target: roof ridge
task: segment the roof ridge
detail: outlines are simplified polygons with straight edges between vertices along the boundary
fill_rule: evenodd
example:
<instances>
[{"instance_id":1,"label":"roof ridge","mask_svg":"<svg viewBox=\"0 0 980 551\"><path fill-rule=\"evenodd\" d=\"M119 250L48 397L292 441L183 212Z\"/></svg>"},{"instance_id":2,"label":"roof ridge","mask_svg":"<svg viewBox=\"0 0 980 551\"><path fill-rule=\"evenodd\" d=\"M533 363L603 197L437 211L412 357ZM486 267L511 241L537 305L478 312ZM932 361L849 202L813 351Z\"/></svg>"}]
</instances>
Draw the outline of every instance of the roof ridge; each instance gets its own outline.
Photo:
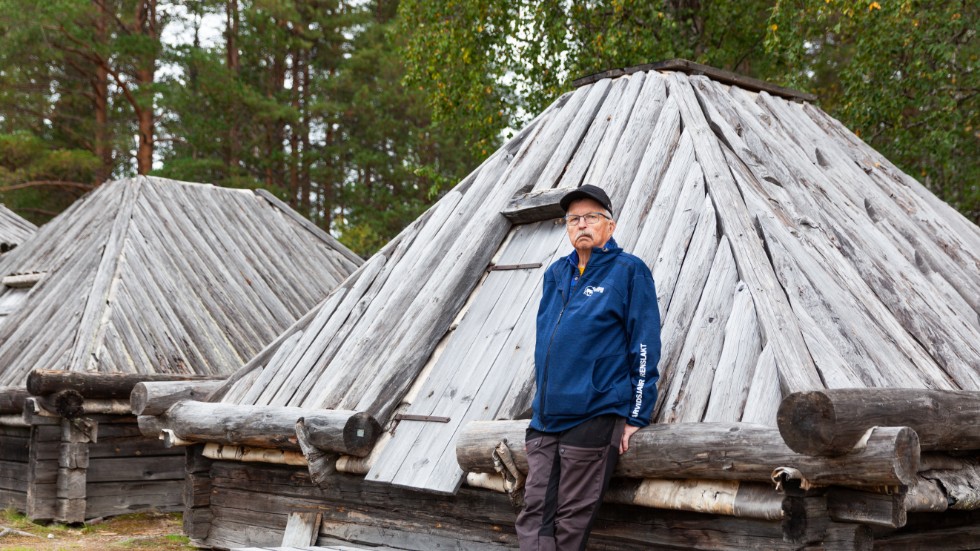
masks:
<instances>
[{"instance_id":1,"label":"roof ridge","mask_svg":"<svg viewBox=\"0 0 980 551\"><path fill-rule=\"evenodd\" d=\"M139 176L132 178L110 182L122 187L122 197L111 227L102 250L98 268L84 307L66 369L70 371L84 371L96 347L101 334L104 334L110 308L110 300L122 263L122 248L127 238L132 221L136 202L144 184L148 182L146 176Z\"/></svg>"},{"instance_id":2,"label":"roof ridge","mask_svg":"<svg viewBox=\"0 0 980 551\"><path fill-rule=\"evenodd\" d=\"M677 58L648 64L643 64L624 68L610 69L576 79L572 82L573 87L579 87L594 83L600 80L629 75L639 72L656 71L673 71L680 72L690 75L703 75L722 83L734 85L752 91L765 91L770 94L795 101L814 102L818 99L816 95L785 87L729 71L693 62L685 59Z\"/></svg>"}]
</instances>

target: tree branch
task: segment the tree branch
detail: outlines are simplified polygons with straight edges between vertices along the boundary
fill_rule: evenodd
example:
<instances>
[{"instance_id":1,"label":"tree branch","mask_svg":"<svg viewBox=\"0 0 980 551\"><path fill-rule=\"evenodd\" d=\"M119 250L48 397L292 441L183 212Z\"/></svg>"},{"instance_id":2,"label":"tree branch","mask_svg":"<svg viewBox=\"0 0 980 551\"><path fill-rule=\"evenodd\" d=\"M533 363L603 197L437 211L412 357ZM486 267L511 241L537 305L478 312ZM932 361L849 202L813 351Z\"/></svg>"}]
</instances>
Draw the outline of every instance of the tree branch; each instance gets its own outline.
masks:
<instances>
[{"instance_id":1,"label":"tree branch","mask_svg":"<svg viewBox=\"0 0 980 551\"><path fill-rule=\"evenodd\" d=\"M97 187L92 184L87 184L78 182L54 180L35 180L7 186L0 187L0 192L6 192L36 187L50 186L89 191Z\"/></svg>"}]
</instances>

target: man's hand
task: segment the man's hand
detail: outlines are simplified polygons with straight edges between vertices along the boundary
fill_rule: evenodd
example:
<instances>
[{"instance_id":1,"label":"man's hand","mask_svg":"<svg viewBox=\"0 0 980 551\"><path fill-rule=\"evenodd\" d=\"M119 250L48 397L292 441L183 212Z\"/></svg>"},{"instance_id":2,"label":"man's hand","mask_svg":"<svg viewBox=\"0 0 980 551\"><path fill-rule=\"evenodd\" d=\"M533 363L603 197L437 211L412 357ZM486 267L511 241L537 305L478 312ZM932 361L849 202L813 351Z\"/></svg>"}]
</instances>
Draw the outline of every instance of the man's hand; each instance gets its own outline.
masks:
<instances>
[{"instance_id":1,"label":"man's hand","mask_svg":"<svg viewBox=\"0 0 980 551\"><path fill-rule=\"evenodd\" d=\"M632 425L626 424L622 438L619 447L619 451L620 455L624 454L629 448L629 441L632 435L639 430L640 427L637 427Z\"/></svg>"}]
</instances>

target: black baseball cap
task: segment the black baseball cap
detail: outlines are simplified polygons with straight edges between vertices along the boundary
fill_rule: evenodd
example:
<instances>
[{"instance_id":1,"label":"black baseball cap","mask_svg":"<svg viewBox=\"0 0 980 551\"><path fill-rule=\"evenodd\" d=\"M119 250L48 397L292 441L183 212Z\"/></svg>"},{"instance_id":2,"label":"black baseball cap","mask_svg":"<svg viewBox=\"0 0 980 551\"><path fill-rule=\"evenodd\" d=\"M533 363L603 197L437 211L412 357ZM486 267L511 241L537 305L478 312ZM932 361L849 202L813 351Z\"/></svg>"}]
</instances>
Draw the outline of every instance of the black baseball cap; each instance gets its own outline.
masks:
<instances>
[{"instance_id":1,"label":"black baseball cap","mask_svg":"<svg viewBox=\"0 0 980 551\"><path fill-rule=\"evenodd\" d=\"M595 200L603 206L612 215L613 211L609 197L601 188L590 184L585 184L567 193L561 198L559 203L563 211L567 211L572 202L579 199L587 198Z\"/></svg>"}]
</instances>

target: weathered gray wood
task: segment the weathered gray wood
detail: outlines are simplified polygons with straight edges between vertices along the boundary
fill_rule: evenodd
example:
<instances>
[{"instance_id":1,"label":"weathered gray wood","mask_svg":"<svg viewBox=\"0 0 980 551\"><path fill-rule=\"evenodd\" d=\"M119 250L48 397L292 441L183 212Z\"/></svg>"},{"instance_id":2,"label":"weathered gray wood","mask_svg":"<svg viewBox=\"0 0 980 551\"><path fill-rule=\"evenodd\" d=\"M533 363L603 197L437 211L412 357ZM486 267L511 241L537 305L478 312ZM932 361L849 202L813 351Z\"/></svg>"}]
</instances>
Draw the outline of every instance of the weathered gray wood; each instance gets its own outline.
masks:
<instances>
[{"instance_id":1,"label":"weathered gray wood","mask_svg":"<svg viewBox=\"0 0 980 551\"><path fill-rule=\"evenodd\" d=\"M621 457L616 471L616 475L637 478L692 478L710 480L737 480L770 481L776 468L785 467L796 469L810 484L861 487L879 485L908 485L914 482L919 462L919 451L914 432L906 428L880 428L875 430L864 447L840 458L815 457L796 454L783 443L777 428L737 423L685 423L681 424L651 425L634 434L629 451ZM502 439L508 441L518 467L526 471L526 456L521 444L528 421L484 421L469 423L457 439L457 458L462 469L474 472L495 472L490 452Z\"/></svg>"},{"instance_id":2,"label":"weathered gray wood","mask_svg":"<svg viewBox=\"0 0 980 551\"><path fill-rule=\"evenodd\" d=\"M661 377L657 387L666 391L672 387L676 374L681 370L677 360L681 353L701 297L707 283L713 272L711 268L716 261L721 262L724 256L717 254L719 247L715 212L709 197L704 197L698 213L698 221L689 245L684 254L684 261L676 280L685 282L681 289L675 289L671 296L668 309L662 315L662 325L661 329L662 351L659 367ZM659 399L653 414L654 419L660 419L666 403L665 399ZM720 277L724 270L719 270L714 277ZM654 271L654 278L658 277L658 273Z\"/></svg>"},{"instance_id":3,"label":"weathered gray wood","mask_svg":"<svg viewBox=\"0 0 980 551\"><path fill-rule=\"evenodd\" d=\"M308 546L313 544L316 540L322 518L322 514L317 512L290 512L281 543L282 546Z\"/></svg>"},{"instance_id":4,"label":"weathered gray wood","mask_svg":"<svg viewBox=\"0 0 980 551\"><path fill-rule=\"evenodd\" d=\"M629 115L643 86L645 78L613 81L606 98L575 153L566 166L555 188L568 190L593 181L604 172L609 160L610 153L621 135L629 119Z\"/></svg>"},{"instance_id":5,"label":"weathered gray wood","mask_svg":"<svg viewBox=\"0 0 980 551\"><path fill-rule=\"evenodd\" d=\"M753 376L761 354L761 338L752 297L745 285L741 283L736 286L732 312L726 324L724 345L717 363L717 368L710 393L710 398L702 420L706 422L737 422L741 419Z\"/></svg>"},{"instance_id":6,"label":"weathered gray wood","mask_svg":"<svg viewBox=\"0 0 980 551\"><path fill-rule=\"evenodd\" d=\"M74 348L68 362L68 371L84 371L92 364L99 338L105 331L110 288L120 269L120 254L133 213L134 206L143 183L141 179L135 179L132 183L124 188L120 209L115 215L92 287L87 294L85 307L82 313ZM42 393L31 391L35 394Z\"/></svg>"},{"instance_id":7,"label":"weathered gray wood","mask_svg":"<svg viewBox=\"0 0 980 551\"><path fill-rule=\"evenodd\" d=\"M313 411L292 407L252 406L182 401L173 405L163 416L162 425L182 440L236 445L299 450L295 432L295 423L303 417L307 426L316 428L318 445L336 447L326 450L340 453L361 452L370 448L380 432L375 420L370 415L347 411Z\"/></svg>"},{"instance_id":8,"label":"weathered gray wood","mask_svg":"<svg viewBox=\"0 0 980 551\"><path fill-rule=\"evenodd\" d=\"M956 468L946 469L940 468L921 473L921 477L939 484L948 499L950 509L965 510L976 510L980 509L980 471L980 461L974 458L964 461Z\"/></svg>"},{"instance_id":9,"label":"weathered gray wood","mask_svg":"<svg viewBox=\"0 0 980 551\"><path fill-rule=\"evenodd\" d=\"M837 522L854 523L895 528L899 528L905 525L907 520L907 512L905 506L905 494L901 492L887 493L880 493L863 491L845 488L830 488L827 493L827 505L830 518Z\"/></svg>"},{"instance_id":10,"label":"weathered gray wood","mask_svg":"<svg viewBox=\"0 0 980 551\"><path fill-rule=\"evenodd\" d=\"M364 457L370 453L376 441L382 433L381 427L373 417L366 413L361 412L350 415L350 412L340 412L318 411L314 415L298 419L296 423L301 424L309 442L321 450L345 454L357 457Z\"/></svg>"},{"instance_id":11,"label":"weathered gray wood","mask_svg":"<svg viewBox=\"0 0 980 551\"><path fill-rule=\"evenodd\" d=\"M829 389L792 394L782 401L778 417L778 425L785 442L795 451L812 455L838 455L849 452L868 430L877 426L908 426L918 433L921 448L927 450L980 449L980 392L962 391L942 391L919 389Z\"/></svg>"},{"instance_id":12,"label":"weathered gray wood","mask_svg":"<svg viewBox=\"0 0 980 551\"><path fill-rule=\"evenodd\" d=\"M672 73L668 78L670 94L678 99L678 105L686 129L692 132L696 156L704 171L708 189L713 198L726 207L718 210L724 234L740 237L731 242L741 277L756 300L755 306L765 338L779 344L772 350L775 356L779 379L784 395L794 391L821 388L822 384L806 348L797 323L765 253L751 225L750 218L721 150L698 103L691 85L684 79Z\"/></svg>"},{"instance_id":13,"label":"weathered gray wood","mask_svg":"<svg viewBox=\"0 0 980 551\"><path fill-rule=\"evenodd\" d=\"M368 476L369 480L389 481L396 485L438 492L455 493L465 475L456 464L454 439L459 427L471 420L493 418L509 388L512 376L531 377L531 372L522 370L514 373L515 365L526 365L525 359L531 352L532 321L535 317L544 265L540 269L520 273L490 274L475 292L476 298L470 305L419 393L419 398L405 411L410 414L445 415L452 420L446 424L402 422ZM567 241L563 228L542 224L517 228L501 254L500 262L542 261L554 257ZM463 364L473 365L470 369L458 369ZM425 465L418 465L424 458L429 460Z\"/></svg>"},{"instance_id":14,"label":"weathered gray wood","mask_svg":"<svg viewBox=\"0 0 980 551\"><path fill-rule=\"evenodd\" d=\"M15 387L0 387L0 414L19 414L23 411L25 402L29 394L26 389Z\"/></svg>"},{"instance_id":15,"label":"weathered gray wood","mask_svg":"<svg viewBox=\"0 0 980 551\"><path fill-rule=\"evenodd\" d=\"M181 400L206 401L206 398L224 382L220 380L196 380L198 381L143 382L137 383L129 396L133 415L159 415L165 412L171 405Z\"/></svg>"},{"instance_id":16,"label":"weathered gray wood","mask_svg":"<svg viewBox=\"0 0 980 551\"><path fill-rule=\"evenodd\" d=\"M565 214L559 203L562 196L568 193L567 189L560 188L556 189L545 189L519 194L512 198L505 208L500 213L510 220L514 224L524 224L552 219L560 218Z\"/></svg>"},{"instance_id":17,"label":"weathered gray wood","mask_svg":"<svg viewBox=\"0 0 980 551\"><path fill-rule=\"evenodd\" d=\"M575 94L569 102L571 104L576 101L578 96L586 94L580 105L576 106L573 111L565 109L574 116L562 138L554 147L553 151L549 151L550 158L534 183L533 191L553 188L562 176L570 160L575 154L578 148L594 121L596 115L610 91L612 81L603 81L586 88L576 90Z\"/></svg>"},{"instance_id":18,"label":"weathered gray wood","mask_svg":"<svg viewBox=\"0 0 980 551\"><path fill-rule=\"evenodd\" d=\"M610 161L600 176L593 176L594 181L608 193L616 213L626 213L625 201L637 176L644 178L651 176L658 179L674 146L674 142L669 139L654 144L653 149L647 149L653 137L669 136L674 126L669 117L676 116L672 111L662 125L659 119L667 97L665 82L656 75L649 75L645 78L643 88L610 157ZM632 229L633 224L627 222L622 229ZM645 164L646 173L640 173L639 169ZM632 243L632 239L625 239L623 243ZM656 131L664 132L656 135Z\"/></svg>"},{"instance_id":19,"label":"weathered gray wood","mask_svg":"<svg viewBox=\"0 0 980 551\"><path fill-rule=\"evenodd\" d=\"M34 369L27 378L27 391L36 396L46 395L65 390L74 390L86 398L106 398L129 399L131 392L137 383L149 381L201 381L210 379L204 377L176 374L136 374L106 373L86 373L52 370Z\"/></svg>"},{"instance_id":20,"label":"weathered gray wood","mask_svg":"<svg viewBox=\"0 0 980 551\"><path fill-rule=\"evenodd\" d=\"M685 340L684 347L676 358L670 383L662 385L661 412L657 420L668 423L701 421L711 392L715 375L725 338L725 329L731 311L737 284L737 270L727 236L723 236L718 246L716 256ZM698 384L687 384L695 380Z\"/></svg>"},{"instance_id":21,"label":"weathered gray wood","mask_svg":"<svg viewBox=\"0 0 980 551\"><path fill-rule=\"evenodd\" d=\"M761 126L754 117L740 117L743 136L757 135L759 142L777 142L785 144L785 154L768 165L779 172L778 179L797 201L805 205L814 205L809 210L818 225L833 229L834 244L850 265L901 322L963 388L980 389L976 366L970 366L970 359L980 357L980 351L972 343L980 340L980 333L969 325L938 311L936 305L944 302L932 286L904 256L892 242L870 220L864 205L857 205L841 191L852 186L852 178L815 165L807 160L808 153L791 139L785 139L792 131L785 128L778 118L772 118L770 126ZM813 182L827 182L819 192L813 189Z\"/></svg>"},{"instance_id":22,"label":"weathered gray wood","mask_svg":"<svg viewBox=\"0 0 980 551\"><path fill-rule=\"evenodd\" d=\"M941 277L931 278L936 284L948 285L943 290L950 302L963 301L966 306L964 313L969 312L973 318L980 309L980 283L974 275L976 263L971 271L961 259L972 255L976 261L980 261L980 255L970 249L967 240L957 232L950 232L944 224L933 224L924 229L919 222L923 214L910 215L906 206L910 198L905 189L890 178L886 179L879 167L872 166L865 170L849 159L848 145L842 141L828 138L820 127L799 106L793 107L783 102L775 101L766 95L760 95L755 101L796 129L807 129L798 134L802 143L811 147L805 149L813 152L811 159L821 163L824 168L852 181L869 180L875 182L875 186L844 186L839 189L853 200L863 202L867 211L869 207L874 210L872 218L884 230L888 230L895 243L906 242L909 246L904 251L907 258L918 265L922 261L929 266L929 270L936 270ZM922 205L923 210L930 211L929 207Z\"/></svg>"},{"instance_id":23,"label":"weathered gray wood","mask_svg":"<svg viewBox=\"0 0 980 551\"><path fill-rule=\"evenodd\" d=\"M685 255L690 244L705 204L704 180L699 166L694 161L693 146L688 135L682 134L677 151L665 175L650 211L653 215L647 217L634 249L634 254L647 262L655 279L658 296L658 304L663 314L669 311L672 297L677 287L677 279L685 259ZM700 240L692 242L700 245Z\"/></svg>"},{"instance_id":24,"label":"weathered gray wood","mask_svg":"<svg viewBox=\"0 0 980 551\"><path fill-rule=\"evenodd\" d=\"M824 530L819 542L803 547L804 551L870 551L875 548L873 532L868 525L860 524L831 522Z\"/></svg>"}]
</instances>

